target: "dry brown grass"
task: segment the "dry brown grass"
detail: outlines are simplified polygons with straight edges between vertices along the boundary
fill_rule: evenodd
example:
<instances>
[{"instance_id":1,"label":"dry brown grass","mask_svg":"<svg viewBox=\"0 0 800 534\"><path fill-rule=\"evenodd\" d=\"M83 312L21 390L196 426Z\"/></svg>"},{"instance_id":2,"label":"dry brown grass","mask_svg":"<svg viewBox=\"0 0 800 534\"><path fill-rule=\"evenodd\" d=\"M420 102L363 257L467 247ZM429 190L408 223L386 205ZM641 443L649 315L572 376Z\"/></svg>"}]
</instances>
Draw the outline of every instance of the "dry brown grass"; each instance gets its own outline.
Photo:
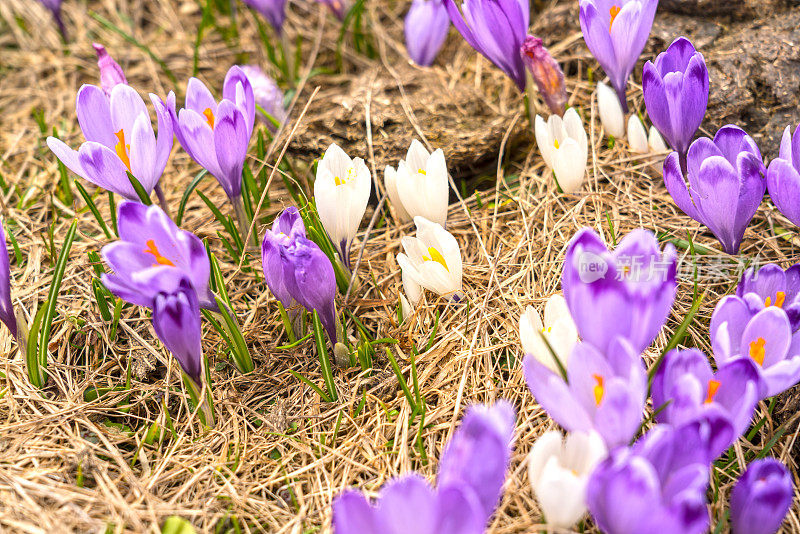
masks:
<instances>
[{"instance_id":1,"label":"dry brown grass","mask_svg":"<svg viewBox=\"0 0 800 534\"><path fill-rule=\"evenodd\" d=\"M609 217L618 236L640 226L719 250L714 239L675 208L660 181L660 155L632 156L622 141L610 150L602 137L584 67L592 64L573 23L566 33L550 38L552 51L568 66L571 103L581 108L591 133L589 180L581 195L558 195L529 136L521 100L511 84L453 34L432 75L404 65L400 20L403 2L367 2L380 54L372 60L344 46L344 74L317 76L306 84L295 105L295 120L316 86L321 87L290 151L304 184L313 149L298 140L335 136L379 172L419 134L460 162L454 179L491 184L487 190L452 204L448 225L462 246L467 306L447 306L430 297L408 324L397 326L394 311L400 284L396 260L400 236L411 229L391 222L375 231L364 246L359 289L339 305L359 317L377 336L401 340L394 348L408 377L410 348L426 344L437 310L442 318L432 347L418 358L419 384L429 406L420 438L429 461L423 461L414 445L420 420L409 426L410 409L386 360L378 356L374 378L343 368L334 372L341 401L327 404L289 373L290 368L321 383L317 358L310 341L290 352L276 349L286 342L274 300L262 282L228 262L222 265L257 369L248 376L238 374L223 354L219 339L207 328L204 348L211 357L218 426L205 433L188 409L175 363L157 342L144 312L132 307L124 312L116 338L100 317L92 296L87 253L107 243L90 213L78 212L79 232L66 273L51 341L50 380L44 392L29 385L23 361L5 329L0 338L0 490L0 529L11 532L156 532L170 514L186 517L202 532L230 530L302 533L329 530L331 499L350 484L375 492L386 479L414 468L433 477L439 453L468 404L508 397L518 409L517 442L504 497L489 531L499 533L529 533L541 527L541 518L527 483L525 456L537 435L554 426L530 396L520 370L517 322L521 309L558 291L564 246L579 227L591 226L611 240ZM155 62L86 14L97 11L153 49L184 84L189 75L199 13L195 2L174 0L117 0L67 1L64 8L71 41L63 48L45 10L31 0L6 0L0 4L0 174L15 187L0 200L0 207L24 254L22 265L13 265L14 301L30 317L45 299L54 262L46 231L54 222L56 251L78 206L62 206L53 196L59 171L31 114L41 108L46 124L75 146L81 138L74 115L74 94L80 85L97 81L91 41L102 41L122 65L132 86L164 96L173 86ZM200 76L218 91L226 68L243 57L267 66L250 13L240 7L240 46L233 49L212 30L201 44ZM319 42L313 66L334 66L337 23L315 4L298 1L289 24L303 33L308 59ZM765 203L747 233L743 255L786 263L795 260L794 242L777 236L775 228L792 226ZM483 114L499 128L450 141L441 111L463 94L483 95ZM787 396L760 432L756 443L765 444L780 427L783 433L771 451L797 474L795 441L799 433L795 403ZM736 284L730 273L712 285L686 342L708 350L707 325L713 305ZM173 207L198 167L177 147L163 180ZM218 225L200 200L192 197L183 227L215 241ZM658 353L691 306L692 283L682 281L671 319L648 358ZM122 385L130 367L132 388L86 401L87 389ZM345 116L340 101L325 94L353 93L347 83L356 76L370 86L359 87ZM270 214L290 201L277 176L272 182ZM435 78L433 96L427 83L427 100L415 99L413 76ZM403 120L387 136L376 118L381 107ZM732 481L721 475L721 500L711 506L713 517L719 517ZM372 100L386 86L398 88L394 103ZM223 194L210 179L200 188L223 205ZM800 532L800 516L794 506L785 531ZM161 428L154 446L142 444L153 422ZM572 6L555 5L549 13L576 15ZM284 145L276 143L265 165L273 165ZM537 30L547 38L547 17L540 17ZM735 448L741 468L746 448L740 441ZM641 110L641 92L637 86L631 93ZM378 124L368 139L364 124ZM98 198L98 206L107 214L105 197ZM365 409L355 415L365 390Z\"/></svg>"}]
</instances>

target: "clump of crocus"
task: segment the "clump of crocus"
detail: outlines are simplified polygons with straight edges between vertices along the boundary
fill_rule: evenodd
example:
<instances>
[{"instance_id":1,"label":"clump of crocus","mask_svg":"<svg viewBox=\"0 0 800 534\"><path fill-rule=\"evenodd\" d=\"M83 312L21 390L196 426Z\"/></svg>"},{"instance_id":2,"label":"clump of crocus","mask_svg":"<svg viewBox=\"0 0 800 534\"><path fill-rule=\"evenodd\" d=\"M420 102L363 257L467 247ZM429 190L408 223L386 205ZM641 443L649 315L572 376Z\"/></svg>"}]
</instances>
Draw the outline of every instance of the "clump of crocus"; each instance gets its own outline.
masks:
<instances>
[{"instance_id":1,"label":"clump of crocus","mask_svg":"<svg viewBox=\"0 0 800 534\"><path fill-rule=\"evenodd\" d=\"M470 46L492 62L515 82L520 91L524 91L526 86L525 66L520 51L526 38L530 21L530 8L528 0L464 0L460 11L454 0L443 0L453 24Z\"/></svg>"},{"instance_id":2,"label":"clump of crocus","mask_svg":"<svg viewBox=\"0 0 800 534\"><path fill-rule=\"evenodd\" d=\"M779 530L785 516L791 507L793 496L793 485L791 475L782 463L772 458L765 458L752 461L731 492L730 506L731 528L733 534L773 534Z\"/></svg>"},{"instance_id":3,"label":"clump of crocus","mask_svg":"<svg viewBox=\"0 0 800 534\"><path fill-rule=\"evenodd\" d=\"M588 480L596 465L606 457L607 451L602 439L595 431L568 433L565 439L559 431L549 431L536 439L528 457L528 468L529 480L536 498L549 526L567 529L576 523L587 511L585 499Z\"/></svg>"},{"instance_id":4,"label":"clump of crocus","mask_svg":"<svg viewBox=\"0 0 800 534\"><path fill-rule=\"evenodd\" d=\"M780 212L794 224L800 227L800 125L796 128L793 135L788 125L783 134L779 151L779 157L770 162L766 177L766 185L771 199Z\"/></svg>"},{"instance_id":5,"label":"clump of crocus","mask_svg":"<svg viewBox=\"0 0 800 534\"><path fill-rule=\"evenodd\" d=\"M450 27L450 20L443 3L439 0L414 0L404 20L404 30L407 50L412 60L420 66L430 66L433 62L444 44Z\"/></svg>"},{"instance_id":6,"label":"clump of crocus","mask_svg":"<svg viewBox=\"0 0 800 534\"><path fill-rule=\"evenodd\" d=\"M65 26L63 20L61 12L61 7L63 0L39 0L48 10L50 10L57 25L60 33L65 42L67 39L67 34Z\"/></svg>"},{"instance_id":7,"label":"clump of crocus","mask_svg":"<svg viewBox=\"0 0 800 534\"><path fill-rule=\"evenodd\" d=\"M549 168L553 170L558 184L564 192L571 193L579 191L584 181L588 151L588 144L587 135L580 117L574 108L569 108L562 118L556 114L551 114L546 123L541 116L537 115L534 122L535 137L542 157Z\"/></svg>"},{"instance_id":8,"label":"clump of crocus","mask_svg":"<svg viewBox=\"0 0 800 534\"><path fill-rule=\"evenodd\" d=\"M287 0L243 0L243 2L261 14L269 23L277 33L281 34L283 31L283 26L286 16L286 8Z\"/></svg>"},{"instance_id":9,"label":"clump of crocus","mask_svg":"<svg viewBox=\"0 0 800 534\"><path fill-rule=\"evenodd\" d=\"M649 61L645 63L642 78L644 100L650 120L684 162L691 142L705 115L708 100L709 86L709 74L703 57L686 37L679 37L663 52L657 56L654 63Z\"/></svg>"},{"instance_id":10,"label":"clump of crocus","mask_svg":"<svg viewBox=\"0 0 800 534\"><path fill-rule=\"evenodd\" d=\"M116 85L122 84L127 85L127 80L123 70L120 66L108 53L104 46L97 43L93 43L93 47L96 52L98 60L98 65L100 72L100 78L101 86L106 95L110 98L111 92Z\"/></svg>"},{"instance_id":11,"label":"clump of crocus","mask_svg":"<svg viewBox=\"0 0 800 534\"><path fill-rule=\"evenodd\" d=\"M792 265L785 270L776 264L765 264L756 271L752 266L744 272L736 289L736 295L743 299L749 293L754 293L765 307L774 306L784 310L791 324L792 332L797 332L800 327L800 264ZM756 309L761 309L758 305Z\"/></svg>"},{"instance_id":12,"label":"clump of crocus","mask_svg":"<svg viewBox=\"0 0 800 534\"><path fill-rule=\"evenodd\" d=\"M423 477L415 473L406 474L385 484L376 503L371 504L363 494L355 490L347 490L335 499L333 505L333 526L336 534L383 534L407 532L417 534L482 534L500 498L510 457L515 420L514 411L510 404L500 401L491 407L475 406L468 410L459 429L455 433L443 453L439 463L439 473L436 489L432 488Z\"/></svg>"},{"instance_id":13,"label":"clump of crocus","mask_svg":"<svg viewBox=\"0 0 800 534\"><path fill-rule=\"evenodd\" d=\"M263 72L259 66L255 65L244 65L240 67L249 80L253 90L256 105L269 115L268 117L261 113L257 115L268 127L273 132L277 131L278 127L285 122L287 115L284 105L284 95L273 79Z\"/></svg>"},{"instance_id":14,"label":"clump of crocus","mask_svg":"<svg viewBox=\"0 0 800 534\"><path fill-rule=\"evenodd\" d=\"M679 153L672 152L665 161L663 171L666 188L679 208L690 217L707 226L720 242L725 252L729 254L737 254L746 229L762 200L766 187L763 175L765 171L760 152L753 139L737 126L730 125L720 128L713 140L704 137L693 142L689 148L686 169L688 185L681 168Z\"/></svg>"},{"instance_id":15,"label":"clump of crocus","mask_svg":"<svg viewBox=\"0 0 800 534\"><path fill-rule=\"evenodd\" d=\"M674 247L669 243L661 253L658 240L652 232L642 229L634 230L624 237L613 252L609 251L597 233L585 227L573 237L566 252L562 276L563 293L581 339L604 352L617 335L629 341L636 354L640 353L655 339L666 320L673 302L676 288L677 255Z\"/></svg>"},{"instance_id":16,"label":"clump of crocus","mask_svg":"<svg viewBox=\"0 0 800 534\"><path fill-rule=\"evenodd\" d=\"M609 86L602 82L597 82L598 111L602 124L606 134L621 139L625 137L625 113L616 94Z\"/></svg>"},{"instance_id":17,"label":"clump of crocus","mask_svg":"<svg viewBox=\"0 0 800 534\"><path fill-rule=\"evenodd\" d=\"M339 251L343 264L349 268L350 264L350 247L365 213L371 191L372 183L371 173L362 158L351 159L335 142L327 150L318 164L314 186L314 197L320 220L325 230Z\"/></svg>"},{"instance_id":18,"label":"clump of crocus","mask_svg":"<svg viewBox=\"0 0 800 534\"><path fill-rule=\"evenodd\" d=\"M589 49L607 74L617 94L623 112L627 113L628 109L626 95L627 82L648 39L659 0L580 0L579 5L580 9L579 18L584 39Z\"/></svg>"},{"instance_id":19,"label":"clump of crocus","mask_svg":"<svg viewBox=\"0 0 800 534\"><path fill-rule=\"evenodd\" d=\"M572 351L578 340L577 329L562 295L556 294L547 299L544 310L544 322L536 309L532 306L528 306L520 318L519 325L520 340L525 354L530 354L546 367L555 373L561 372L559 366L554 357L554 353L563 368L567 368Z\"/></svg>"},{"instance_id":20,"label":"clump of crocus","mask_svg":"<svg viewBox=\"0 0 800 534\"><path fill-rule=\"evenodd\" d=\"M418 140L413 139L405 159L400 161L397 170L390 166L385 168L384 181L389 199L400 221L409 221L418 216L424 217L431 221L442 225L446 223L449 200L448 172L443 151L437 148L431 155Z\"/></svg>"},{"instance_id":21,"label":"clump of crocus","mask_svg":"<svg viewBox=\"0 0 800 534\"><path fill-rule=\"evenodd\" d=\"M18 338L18 331L17 324L11 297L11 286L10 261L2 218L0 218L0 320L9 330L14 338Z\"/></svg>"},{"instance_id":22,"label":"clump of crocus","mask_svg":"<svg viewBox=\"0 0 800 534\"><path fill-rule=\"evenodd\" d=\"M541 39L532 35L528 35L522 45L520 53L524 63L536 84L538 90L551 112L560 116L564 115L567 97L564 75L560 66L550 54Z\"/></svg>"},{"instance_id":23,"label":"clump of crocus","mask_svg":"<svg viewBox=\"0 0 800 534\"><path fill-rule=\"evenodd\" d=\"M463 298L462 287L462 261L460 249L455 237L438 224L417 215L414 219L417 230L416 237L406 236L402 238L403 253L397 254L397 259L402 271L404 284L407 288L407 293L413 305L417 304L422 294L420 287L427 289L454 302L458 302Z\"/></svg>"}]
</instances>

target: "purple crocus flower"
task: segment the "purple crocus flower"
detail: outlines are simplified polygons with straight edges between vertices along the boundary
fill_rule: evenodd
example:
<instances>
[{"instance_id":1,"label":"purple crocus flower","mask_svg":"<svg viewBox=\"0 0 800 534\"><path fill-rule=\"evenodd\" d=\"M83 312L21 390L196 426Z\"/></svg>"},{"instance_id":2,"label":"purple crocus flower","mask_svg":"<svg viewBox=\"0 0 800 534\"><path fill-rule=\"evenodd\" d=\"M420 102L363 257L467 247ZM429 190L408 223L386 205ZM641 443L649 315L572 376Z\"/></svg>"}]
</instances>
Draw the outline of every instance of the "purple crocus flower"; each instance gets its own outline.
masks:
<instances>
[{"instance_id":1,"label":"purple crocus flower","mask_svg":"<svg viewBox=\"0 0 800 534\"><path fill-rule=\"evenodd\" d=\"M693 219L707 226L720 242L725 252L737 255L746 228L762 200L766 186L763 174L765 170L758 147L749 135L736 126L728 125L720 128L713 140L706 138L697 139L689 146L687 165L688 187L681 169L678 152L671 153L664 162L663 170L665 186L678 207Z\"/></svg>"},{"instance_id":2,"label":"purple crocus flower","mask_svg":"<svg viewBox=\"0 0 800 534\"><path fill-rule=\"evenodd\" d=\"M76 152L56 137L47 137L47 143L52 152L73 172L96 185L120 195L130 200L140 200L127 175L128 171L138 180L148 195L155 188L166 166L173 142L173 129L169 114L159 98L151 94L150 98L158 118L158 136L155 135L145 103L134 89L124 84L117 84L111 91L109 98L99 86L83 85L77 95L76 108L79 125L87 141Z\"/></svg>"},{"instance_id":3,"label":"purple crocus flower","mask_svg":"<svg viewBox=\"0 0 800 534\"><path fill-rule=\"evenodd\" d=\"M530 20L529 0L464 0L461 11L456 5L454 0L443 0L451 21L467 42L471 46L497 66L515 82L521 92L526 88L525 66L520 55L520 50L526 38Z\"/></svg>"},{"instance_id":4,"label":"purple crocus flower","mask_svg":"<svg viewBox=\"0 0 800 534\"><path fill-rule=\"evenodd\" d=\"M347 13L349 4L348 0L317 0L318 2L327 6L331 11L340 21L344 20L345 16Z\"/></svg>"},{"instance_id":5,"label":"purple crocus flower","mask_svg":"<svg viewBox=\"0 0 800 534\"><path fill-rule=\"evenodd\" d=\"M588 483L586 499L590 513L601 531L607 534L699 534L707 532L710 519L705 500L709 469L705 453L704 430L699 422L677 428L666 425L658 425L652 429L631 448L621 447L611 452L608 458L597 466Z\"/></svg>"},{"instance_id":6,"label":"purple crocus flower","mask_svg":"<svg viewBox=\"0 0 800 534\"><path fill-rule=\"evenodd\" d=\"M563 70L543 45L542 39L528 34L520 50L521 56L526 67L531 74L539 92L552 113L563 117L567 100L567 95Z\"/></svg>"},{"instance_id":7,"label":"purple crocus flower","mask_svg":"<svg viewBox=\"0 0 800 534\"><path fill-rule=\"evenodd\" d=\"M292 206L285 209L274 221L271 229L266 230L262 245L262 264L266 282L271 291L287 310L295 303L294 297L289 293L285 279L294 273L285 273L281 259L282 251L295 244L296 239L300 237L305 238L306 234L304 224L297 208Z\"/></svg>"},{"instance_id":8,"label":"purple crocus flower","mask_svg":"<svg viewBox=\"0 0 800 534\"><path fill-rule=\"evenodd\" d=\"M10 262L5 234L1 217L0 220L0 321L6 325L14 338L17 338L17 326L11 298L11 291Z\"/></svg>"},{"instance_id":9,"label":"purple crocus flower","mask_svg":"<svg viewBox=\"0 0 800 534\"><path fill-rule=\"evenodd\" d=\"M792 134L788 125L783 134L779 151L779 157L770 162L766 177L766 184L771 199L780 212L794 224L800 227L800 126L798 126Z\"/></svg>"},{"instance_id":10,"label":"purple crocus flower","mask_svg":"<svg viewBox=\"0 0 800 534\"><path fill-rule=\"evenodd\" d=\"M202 336L199 304L195 290L188 277L182 276L174 291L161 291L156 294L153 303L152 323L157 336L178 361L183 370L199 388L202 383Z\"/></svg>"},{"instance_id":11,"label":"purple crocus flower","mask_svg":"<svg viewBox=\"0 0 800 534\"><path fill-rule=\"evenodd\" d=\"M240 67L247 77L253 89L254 97L256 105L260 107L274 119L281 124L286 121L287 115L284 105L284 95L273 79L263 72L259 66L255 65L244 65ZM278 128L261 113L256 114L268 127L274 133Z\"/></svg>"},{"instance_id":12,"label":"purple crocus flower","mask_svg":"<svg viewBox=\"0 0 800 534\"><path fill-rule=\"evenodd\" d=\"M102 255L115 273L103 275L102 281L111 292L126 301L136 305L152 308L157 294L173 292L182 278L187 277L196 292L201 307L212 310L219 309L209 287L210 263L202 242L197 236L180 228L157 206L147 206L133 202L124 202L118 208L118 227L120 240L103 247Z\"/></svg>"},{"instance_id":13,"label":"purple crocus flower","mask_svg":"<svg viewBox=\"0 0 800 534\"><path fill-rule=\"evenodd\" d=\"M595 430L602 436L609 449L629 442L640 426L647 394L647 379L642 360L625 339L617 337L604 355L587 343L578 343L573 350L566 369L568 382L530 355L526 355L523 364L526 381L535 399L554 421L569 431L584 431Z\"/></svg>"},{"instance_id":14,"label":"purple crocus flower","mask_svg":"<svg viewBox=\"0 0 800 534\"><path fill-rule=\"evenodd\" d=\"M253 131L255 119L255 99L252 87L247 77L240 67L234 65L228 70L223 87L223 99L217 102L204 84L198 78L190 78L187 86L185 108L176 112L176 98L174 92L169 92L166 105L172 118L175 134L183 148L195 161L215 176L231 201L236 204L241 195L242 172L249 142Z\"/></svg>"},{"instance_id":15,"label":"purple crocus flower","mask_svg":"<svg viewBox=\"0 0 800 534\"><path fill-rule=\"evenodd\" d=\"M648 39L659 0L579 0L579 19L584 39L589 49L605 71L618 95L623 112L627 113L626 84Z\"/></svg>"},{"instance_id":16,"label":"purple crocus flower","mask_svg":"<svg viewBox=\"0 0 800 534\"><path fill-rule=\"evenodd\" d=\"M702 54L696 51L691 42L684 37L679 37L663 52L657 56L654 63L647 61L644 66L642 80L644 99L648 114L653 124L684 161L690 144L706 113L709 90L709 74Z\"/></svg>"},{"instance_id":17,"label":"purple crocus flower","mask_svg":"<svg viewBox=\"0 0 800 534\"><path fill-rule=\"evenodd\" d=\"M66 30L61 13L61 5L64 0L40 0L41 4L42 4L49 10L50 10L58 27L60 33L66 42L67 34Z\"/></svg>"},{"instance_id":18,"label":"purple crocus flower","mask_svg":"<svg viewBox=\"0 0 800 534\"><path fill-rule=\"evenodd\" d=\"M673 302L676 289L676 268L677 258L674 246L668 244L662 253L654 233L642 229L634 230L625 236L613 252L609 251L596 232L589 228L584 228L575 235L567 248L562 275L563 293L581 338L594 346L601 352L605 352L614 338L620 336L628 340L636 353L640 353L655 339L666 320Z\"/></svg>"},{"instance_id":19,"label":"purple crocus flower","mask_svg":"<svg viewBox=\"0 0 800 534\"><path fill-rule=\"evenodd\" d=\"M724 363L714 373L706 356L697 349L673 350L667 353L653 380L651 390L653 405L656 410L666 406L657 416L657 421L678 426L712 414L718 414L731 422L733 430L732 441L719 443L720 450L713 451L715 457L727 449L749 426L755 407L766 387L754 362L750 359L740 358Z\"/></svg>"},{"instance_id":20,"label":"purple crocus flower","mask_svg":"<svg viewBox=\"0 0 800 534\"><path fill-rule=\"evenodd\" d=\"M797 332L800 327L800 264L795 264L784 271L778 264L765 264L756 271L753 267L748 268L742 276L736 290L736 295L741 298L750 293L755 293L763 302L765 307L775 306L784 310L789 318L793 333Z\"/></svg>"},{"instance_id":21,"label":"purple crocus flower","mask_svg":"<svg viewBox=\"0 0 800 534\"><path fill-rule=\"evenodd\" d=\"M283 32L282 27L286 17L286 6L287 0L243 0L244 3L259 12L268 22L279 35Z\"/></svg>"},{"instance_id":22,"label":"purple crocus flower","mask_svg":"<svg viewBox=\"0 0 800 534\"><path fill-rule=\"evenodd\" d=\"M436 58L446 39L450 26L450 20L445 7L441 0L414 0L404 20L404 29L407 49L410 57L417 64L421 66L430 66Z\"/></svg>"},{"instance_id":23,"label":"purple crocus flower","mask_svg":"<svg viewBox=\"0 0 800 534\"><path fill-rule=\"evenodd\" d=\"M98 60L98 65L100 72L100 79L102 88L106 95L110 98L113 88L117 85L122 84L127 85L127 81L124 72L120 66L108 53L103 45L97 43L93 43L93 47L96 52Z\"/></svg>"},{"instance_id":24,"label":"purple crocus flower","mask_svg":"<svg viewBox=\"0 0 800 534\"><path fill-rule=\"evenodd\" d=\"M731 492L730 509L732 534L772 534L778 531L792 503L793 495L792 478L785 465L771 457L752 461Z\"/></svg>"},{"instance_id":25,"label":"purple crocus flower","mask_svg":"<svg viewBox=\"0 0 800 534\"><path fill-rule=\"evenodd\" d=\"M348 489L333 501L333 525L335 534L481 534L500 497L510 456L510 447L513 435L515 415L512 407L502 400L490 408L479 406L470 408L441 458L437 488L433 489L420 475L413 473L402 476L388 483L383 487L375 504L371 504L362 493Z\"/></svg>"}]
</instances>

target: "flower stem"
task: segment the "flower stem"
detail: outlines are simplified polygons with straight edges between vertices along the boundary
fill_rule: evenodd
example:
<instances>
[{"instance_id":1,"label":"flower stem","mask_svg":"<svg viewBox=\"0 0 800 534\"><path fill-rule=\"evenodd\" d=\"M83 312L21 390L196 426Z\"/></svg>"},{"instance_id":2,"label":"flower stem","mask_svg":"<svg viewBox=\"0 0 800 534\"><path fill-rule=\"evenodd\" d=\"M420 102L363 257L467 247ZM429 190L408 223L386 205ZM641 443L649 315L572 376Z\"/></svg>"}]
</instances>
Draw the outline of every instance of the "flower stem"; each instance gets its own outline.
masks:
<instances>
[{"instance_id":1,"label":"flower stem","mask_svg":"<svg viewBox=\"0 0 800 534\"><path fill-rule=\"evenodd\" d=\"M290 87L294 87L295 84L294 55L291 49L291 43L286 32L282 30L281 35L281 45L285 67L286 67L286 81Z\"/></svg>"},{"instance_id":2,"label":"flower stem","mask_svg":"<svg viewBox=\"0 0 800 534\"><path fill-rule=\"evenodd\" d=\"M245 245L245 249L247 246L246 239L249 231L251 222L245 212L243 202L241 196L237 196L231 200L242 241ZM254 246L258 249L258 237L254 231L252 237Z\"/></svg>"},{"instance_id":3,"label":"flower stem","mask_svg":"<svg viewBox=\"0 0 800 534\"><path fill-rule=\"evenodd\" d=\"M161 186L160 182L156 184L154 189L160 206L167 216L171 218L169 207L165 195Z\"/></svg>"},{"instance_id":4,"label":"flower stem","mask_svg":"<svg viewBox=\"0 0 800 534\"><path fill-rule=\"evenodd\" d=\"M534 82L530 73L526 71L526 78L527 82L526 87L526 94L528 113L531 131L535 134L535 120L536 114L534 105L536 92L534 86Z\"/></svg>"}]
</instances>

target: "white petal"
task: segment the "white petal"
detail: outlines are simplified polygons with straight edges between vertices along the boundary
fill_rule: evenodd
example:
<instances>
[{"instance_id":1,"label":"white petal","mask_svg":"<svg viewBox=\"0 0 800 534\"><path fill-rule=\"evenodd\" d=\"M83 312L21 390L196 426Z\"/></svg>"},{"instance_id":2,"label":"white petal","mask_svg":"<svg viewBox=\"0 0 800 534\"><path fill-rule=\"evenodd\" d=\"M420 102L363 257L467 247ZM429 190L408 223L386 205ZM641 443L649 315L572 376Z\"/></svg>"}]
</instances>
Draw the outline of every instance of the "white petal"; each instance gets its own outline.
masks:
<instances>
[{"instance_id":1,"label":"white petal","mask_svg":"<svg viewBox=\"0 0 800 534\"><path fill-rule=\"evenodd\" d=\"M662 152L666 152L668 149L664 140L662 136L654 126L651 126L649 131L648 142L650 149L654 152L658 153Z\"/></svg>"},{"instance_id":2,"label":"white petal","mask_svg":"<svg viewBox=\"0 0 800 534\"><path fill-rule=\"evenodd\" d=\"M578 142L568 137L555 152L553 169L559 184L564 192L570 193L579 191L583 183L585 177L586 163L586 158L583 154L583 151Z\"/></svg>"},{"instance_id":3,"label":"white petal","mask_svg":"<svg viewBox=\"0 0 800 534\"><path fill-rule=\"evenodd\" d=\"M519 330L520 340L525 354L533 354L546 348L539 334L543 327L539 314L533 306L528 306L520 318L519 323Z\"/></svg>"},{"instance_id":4,"label":"white petal","mask_svg":"<svg viewBox=\"0 0 800 534\"><path fill-rule=\"evenodd\" d=\"M582 160L583 158L585 160L588 154L588 141L587 134L580 117L575 108L569 108L565 113L563 122L566 133L568 137L577 141L583 152Z\"/></svg>"},{"instance_id":5,"label":"white petal","mask_svg":"<svg viewBox=\"0 0 800 534\"><path fill-rule=\"evenodd\" d=\"M571 315L564 297L559 293L555 293L548 298L545 304L544 313L544 324L547 326L552 326L555 322L564 317L568 317L571 321Z\"/></svg>"},{"instance_id":6,"label":"white petal","mask_svg":"<svg viewBox=\"0 0 800 534\"><path fill-rule=\"evenodd\" d=\"M418 304L422 296L422 287L417 283L403 269L401 276L403 286L405 294L407 295L410 302L415 306Z\"/></svg>"},{"instance_id":7,"label":"white petal","mask_svg":"<svg viewBox=\"0 0 800 534\"><path fill-rule=\"evenodd\" d=\"M647 135L645 128L638 116L634 113L629 117L627 127L628 141L631 151L637 153L648 153L649 151Z\"/></svg>"},{"instance_id":8,"label":"white petal","mask_svg":"<svg viewBox=\"0 0 800 534\"><path fill-rule=\"evenodd\" d=\"M624 115L618 98L615 92L608 86L602 82L598 82L597 87L598 109L602 124L607 134L619 138L623 138L625 134L625 124Z\"/></svg>"},{"instance_id":9,"label":"white petal","mask_svg":"<svg viewBox=\"0 0 800 534\"><path fill-rule=\"evenodd\" d=\"M539 482L533 488L548 525L563 528L568 528L575 524L586 512L585 496L587 481L587 477L578 477L569 470L560 466L555 458L551 458L544 466Z\"/></svg>"},{"instance_id":10,"label":"white petal","mask_svg":"<svg viewBox=\"0 0 800 534\"><path fill-rule=\"evenodd\" d=\"M588 432L573 432L568 434L566 438L563 451L562 462L565 467L583 476L589 476L597 464L607 457L607 449L601 436L595 431Z\"/></svg>"},{"instance_id":11,"label":"white petal","mask_svg":"<svg viewBox=\"0 0 800 534\"><path fill-rule=\"evenodd\" d=\"M414 171L426 168L428 159L430 154L421 142L416 139L414 139L411 144L406 157L406 163Z\"/></svg>"},{"instance_id":12,"label":"white petal","mask_svg":"<svg viewBox=\"0 0 800 534\"><path fill-rule=\"evenodd\" d=\"M548 167L553 168L553 162L554 140L549 128L541 116L537 115L535 119L535 134L537 145L544 160Z\"/></svg>"},{"instance_id":13,"label":"white petal","mask_svg":"<svg viewBox=\"0 0 800 534\"><path fill-rule=\"evenodd\" d=\"M414 308L409 302L405 295L401 293L399 296L401 307L402 318L404 322L413 314Z\"/></svg>"},{"instance_id":14,"label":"white petal","mask_svg":"<svg viewBox=\"0 0 800 534\"><path fill-rule=\"evenodd\" d=\"M546 463L553 457L558 459L561 455L561 451L563 444L563 437L561 433L557 431L548 431L536 439L528 456L528 468L529 480L532 486L536 486L539 482Z\"/></svg>"},{"instance_id":15,"label":"white petal","mask_svg":"<svg viewBox=\"0 0 800 534\"><path fill-rule=\"evenodd\" d=\"M400 222L406 222L412 219L404 207L399 197L397 189L397 172L392 166L386 166L384 174L384 183L389 201L396 215Z\"/></svg>"}]
</instances>

